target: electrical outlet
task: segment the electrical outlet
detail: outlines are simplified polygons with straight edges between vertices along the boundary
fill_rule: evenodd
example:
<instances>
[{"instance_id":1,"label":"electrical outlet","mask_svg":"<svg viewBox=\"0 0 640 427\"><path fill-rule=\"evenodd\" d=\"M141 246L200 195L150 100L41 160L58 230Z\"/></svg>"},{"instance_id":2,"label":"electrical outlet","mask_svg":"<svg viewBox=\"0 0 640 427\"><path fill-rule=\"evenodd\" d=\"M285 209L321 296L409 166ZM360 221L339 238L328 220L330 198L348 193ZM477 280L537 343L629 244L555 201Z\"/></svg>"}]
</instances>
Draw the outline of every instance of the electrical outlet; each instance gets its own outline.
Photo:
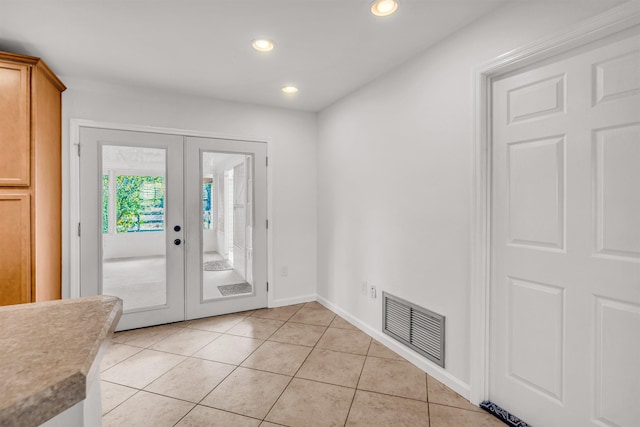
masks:
<instances>
[{"instance_id":1,"label":"electrical outlet","mask_svg":"<svg viewBox=\"0 0 640 427\"><path fill-rule=\"evenodd\" d=\"M365 296L367 295L368 290L368 286L366 281L363 281L361 285L361 294Z\"/></svg>"},{"instance_id":2,"label":"electrical outlet","mask_svg":"<svg viewBox=\"0 0 640 427\"><path fill-rule=\"evenodd\" d=\"M288 275L288 266L281 266L281 268L280 273L281 277L287 277Z\"/></svg>"},{"instance_id":3,"label":"electrical outlet","mask_svg":"<svg viewBox=\"0 0 640 427\"><path fill-rule=\"evenodd\" d=\"M370 296L372 299L376 299L377 297L377 292L376 287L375 285L371 285L369 289L370 289Z\"/></svg>"}]
</instances>

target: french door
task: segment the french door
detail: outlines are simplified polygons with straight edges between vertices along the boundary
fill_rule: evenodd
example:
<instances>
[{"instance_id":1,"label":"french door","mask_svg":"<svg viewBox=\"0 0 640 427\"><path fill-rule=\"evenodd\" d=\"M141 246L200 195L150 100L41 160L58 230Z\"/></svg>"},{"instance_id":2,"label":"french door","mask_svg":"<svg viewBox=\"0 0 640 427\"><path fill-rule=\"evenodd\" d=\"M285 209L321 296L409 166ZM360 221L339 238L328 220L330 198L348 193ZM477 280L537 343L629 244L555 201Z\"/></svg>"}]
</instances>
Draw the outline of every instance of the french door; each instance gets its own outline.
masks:
<instances>
[{"instance_id":1,"label":"french door","mask_svg":"<svg viewBox=\"0 0 640 427\"><path fill-rule=\"evenodd\" d=\"M186 318L191 319L214 315L248 310L266 306L267 297L266 282L267 262L266 201L266 144L194 137L186 137L185 146L185 181L186 223Z\"/></svg>"},{"instance_id":2,"label":"french door","mask_svg":"<svg viewBox=\"0 0 640 427\"><path fill-rule=\"evenodd\" d=\"M80 193L81 295L114 295L123 299L124 310L117 330L123 330L258 308L266 306L266 144L261 143L82 127L80 131Z\"/></svg>"}]
</instances>

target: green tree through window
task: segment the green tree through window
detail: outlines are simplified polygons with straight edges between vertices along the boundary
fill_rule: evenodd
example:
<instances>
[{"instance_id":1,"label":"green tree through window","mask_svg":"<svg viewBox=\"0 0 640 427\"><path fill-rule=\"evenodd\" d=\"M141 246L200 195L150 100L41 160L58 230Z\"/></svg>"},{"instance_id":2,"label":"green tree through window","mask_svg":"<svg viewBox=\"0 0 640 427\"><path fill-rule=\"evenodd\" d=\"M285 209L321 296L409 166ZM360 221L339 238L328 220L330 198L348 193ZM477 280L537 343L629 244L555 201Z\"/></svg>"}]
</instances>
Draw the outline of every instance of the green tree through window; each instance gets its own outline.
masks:
<instances>
[{"instance_id":1,"label":"green tree through window","mask_svg":"<svg viewBox=\"0 0 640 427\"><path fill-rule=\"evenodd\" d=\"M163 177L153 176L132 176L118 175L116 179L116 232L121 233L126 232L159 231L164 231L164 183Z\"/></svg>"},{"instance_id":2,"label":"green tree through window","mask_svg":"<svg viewBox=\"0 0 640 427\"><path fill-rule=\"evenodd\" d=\"M109 207L108 203L109 199L109 175L103 175L102 186L102 233L108 233L109 224L108 221L108 215Z\"/></svg>"}]
</instances>

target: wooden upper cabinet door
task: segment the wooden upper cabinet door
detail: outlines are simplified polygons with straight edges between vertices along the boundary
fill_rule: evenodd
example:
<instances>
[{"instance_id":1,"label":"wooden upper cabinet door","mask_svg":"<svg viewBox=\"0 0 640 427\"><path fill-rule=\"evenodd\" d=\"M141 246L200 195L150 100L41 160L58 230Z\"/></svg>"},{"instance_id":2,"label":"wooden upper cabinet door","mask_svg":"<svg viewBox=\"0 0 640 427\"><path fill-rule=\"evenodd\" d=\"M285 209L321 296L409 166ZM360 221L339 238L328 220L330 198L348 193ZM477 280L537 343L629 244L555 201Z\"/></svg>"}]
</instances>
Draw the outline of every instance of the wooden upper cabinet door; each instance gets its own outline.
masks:
<instances>
[{"instance_id":1,"label":"wooden upper cabinet door","mask_svg":"<svg viewBox=\"0 0 640 427\"><path fill-rule=\"evenodd\" d=\"M30 143L31 139L30 124L30 69L28 65L0 62L0 129L3 129L0 133L0 186L30 186Z\"/></svg>"},{"instance_id":2,"label":"wooden upper cabinet door","mask_svg":"<svg viewBox=\"0 0 640 427\"><path fill-rule=\"evenodd\" d=\"M31 232L30 195L23 192L16 193L15 190L0 190L0 306L14 304L31 302Z\"/></svg>"}]
</instances>

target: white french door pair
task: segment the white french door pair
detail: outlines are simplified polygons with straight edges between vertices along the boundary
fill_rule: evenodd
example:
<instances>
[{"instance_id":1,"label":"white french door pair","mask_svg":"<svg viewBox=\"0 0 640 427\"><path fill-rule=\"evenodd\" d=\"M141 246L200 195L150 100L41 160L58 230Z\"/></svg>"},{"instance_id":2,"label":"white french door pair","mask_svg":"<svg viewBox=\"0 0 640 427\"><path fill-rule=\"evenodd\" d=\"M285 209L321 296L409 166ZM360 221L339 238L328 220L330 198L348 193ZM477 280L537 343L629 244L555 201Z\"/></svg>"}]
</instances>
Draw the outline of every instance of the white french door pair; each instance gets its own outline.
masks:
<instances>
[{"instance_id":1,"label":"white french door pair","mask_svg":"<svg viewBox=\"0 0 640 427\"><path fill-rule=\"evenodd\" d=\"M114 295L123 299L124 312L117 329L122 330L266 307L267 251L266 212L266 143L239 141L164 134L80 127L80 251L80 295Z\"/></svg>"}]
</instances>

